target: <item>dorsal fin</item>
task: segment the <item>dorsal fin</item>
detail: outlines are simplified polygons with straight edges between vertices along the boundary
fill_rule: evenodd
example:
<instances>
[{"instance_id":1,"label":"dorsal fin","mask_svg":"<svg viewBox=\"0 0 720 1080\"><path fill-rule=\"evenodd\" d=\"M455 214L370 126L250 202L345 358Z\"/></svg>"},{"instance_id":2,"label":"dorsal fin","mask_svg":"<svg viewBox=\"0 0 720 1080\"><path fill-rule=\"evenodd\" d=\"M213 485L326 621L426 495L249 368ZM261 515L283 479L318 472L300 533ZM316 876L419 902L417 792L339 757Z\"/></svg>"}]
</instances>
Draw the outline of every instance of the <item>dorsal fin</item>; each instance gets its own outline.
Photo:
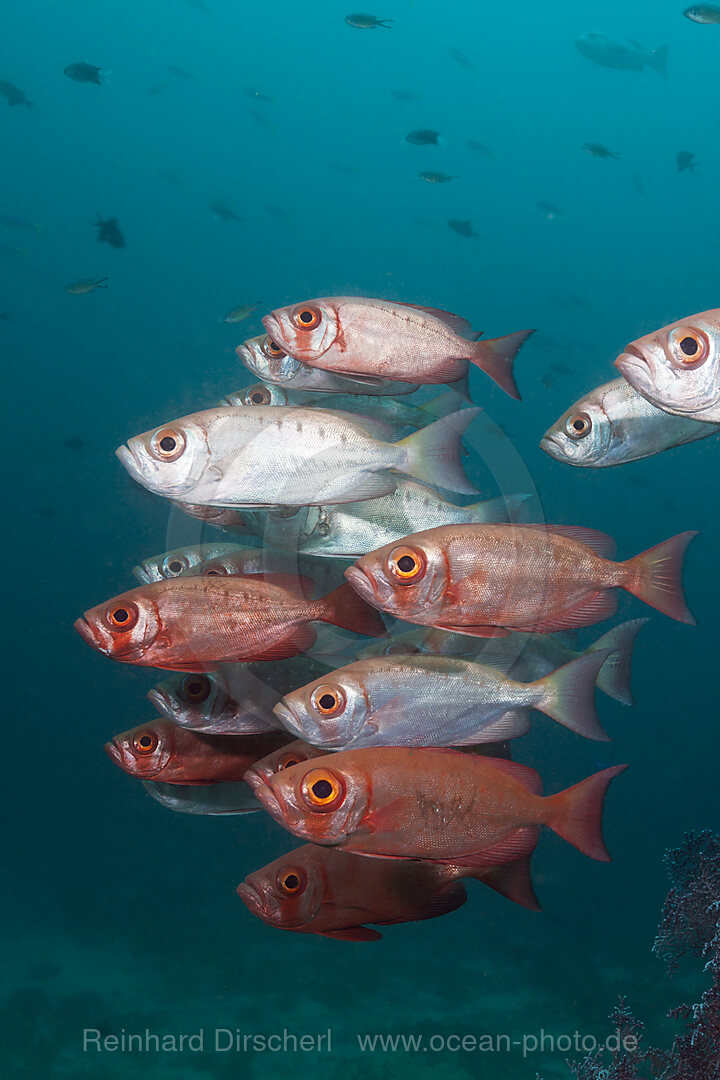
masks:
<instances>
[{"instance_id":1,"label":"dorsal fin","mask_svg":"<svg viewBox=\"0 0 720 1080\"><path fill-rule=\"evenodd\" d=\"M513 523L512 527L528 529L540 532L546 532L565 537L585 545L601 558L612 559L616 552L616 541L608 535L599 531L579 526L572 526L548 524Z\"/></svg>"},{"instance_id":2,"label":"dorsal fin","mask_svg":"<svg viewBox=\"0 0 720 1080\"><path fill-rule=\"evenodd\" d=\"M450 312L444 310L422 305L398 302L400 306L405 306L429 315L437 319L441 322L452 332L463 337L472 333L472 327L470 322L462 317Z\"/></svg>"},{"instance_id":3,"label":"dorsal fin","mask_svg":"<svg viewBox=\"0 0 720 1080\"><path fill-rule=\"evenodd\" d=\"M483 757L483 762L489 767L506 774L514 779L534 795L542 795L542 780L539 774L533 769L519 763L496 757Z\"/></svg>"}]
</instances>

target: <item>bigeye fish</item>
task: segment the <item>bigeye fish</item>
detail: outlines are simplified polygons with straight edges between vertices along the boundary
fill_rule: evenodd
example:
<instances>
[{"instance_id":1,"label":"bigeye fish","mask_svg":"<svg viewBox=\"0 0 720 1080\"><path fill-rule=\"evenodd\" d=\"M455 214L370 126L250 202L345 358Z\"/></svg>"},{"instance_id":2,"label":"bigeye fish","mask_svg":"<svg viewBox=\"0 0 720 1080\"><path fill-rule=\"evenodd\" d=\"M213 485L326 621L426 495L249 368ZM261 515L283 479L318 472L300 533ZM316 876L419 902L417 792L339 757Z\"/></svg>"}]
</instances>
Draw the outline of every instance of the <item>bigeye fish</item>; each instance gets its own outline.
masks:
<instances>
[{"instance_id":1,"label":"bigeye fish","mask_svg":"<svg viewBox=\"0 0 720 1080\"><path fill-rule=\"evenodd\" d=\"M536 709L584 737L602 741L609 741L597 718L594 703L595 680L610 652L604 650L586 654L534 683L521 683L486 665L452 656L397 656L358 661L330 673L285 695L275 707L275 714L287 730L313 744L334 750L384 746L457 746L501 741L524 735L528 728L525 710ZM519 717L511 710L521 710Z\"/></svg>"},{"instance_id":2,"label":"bigeye fish","mask_svg":"<svg viewBox=\"0 0 720 1080\"><path fill-rule=\"evenodd\" d=\"M646 458L677 446L713 435L717 430L709 424L671 415L654 405L634 389L626 380L621 378L600 386L578 401L547 431L539 445L546 453L557 460L574 466L602 468Z\"/></svg>"},{"instance_id":3,"label":"bigeye fish","mask_svg":"<svg viewBox=\"0 0 720 1080\"><path fill-rule=\"evenodd\" d=\"M535 848L539 827L545 825L592 859L610 861L601 833L602 807L610 781L628 767L624 764L608 768L553 796L541 797L541 779L535 770L507 760L449 749L381 747L339 752L318 761L309 761L287 768L267 780L251 768L244 778L268 813L289 831L309 842L337 847L361 855L416 859L463 865L492 866L526 856Z\"/></svg>"},{"instance_id":4,"label":"bigeye fish","mask_svg":"<svg viewBox=\"0 0 720 1080\"><path fill-rule=\"evenodd\" d=\"M649 52L633 40L616 37L605 32L589 32L576 39L575 44L579 52L588 59L601 66L623 70L641 70L647 66L653 68L662 75L666 74L668 47L662 46Z\"/></svg>"},{"instance_id":5,"label":"bigeye fish","mask_svg":"<svg viewBox=\"0 0 720 1080\"><path fill-rule=\"evenodd\" d=\"M380 498L337 506L307 507L298 512L295 536L298 552L308 555L354 559L385 544L400 540L410 533L442 525L470 522L506 522L517 515L523 503L529 496L520 495L494 498L462 507L448 501L432 488L409 480L399 480L394 492ZM266 520L265 540L271 543L281 543L281 530L291 519L280 520L269 514Z\"/></svg>"},{"instance_id":6,"label":"bigeye fish","mask_svg":"<svg viewBox=\"0 0 720 1080\"><path fill-rule=\"evenodd\" d=\"M108 280L107 276L99 279L82 279L65 286L64 291L71 295L82 295L87 294L99 288L107 289L109 287L104 283Z\"/></svg>"},{"instance_id":7,"label":"bigeye fish","mask_svg":"<svg viewBox=\"0 0 720 1080\"><path fill-rule=\"evenodd\" d=\"M259 549L247 548L227 542L220 541L190 545L147 558L132 570L134 577L142 584L148 584L152 582L194 573L200 573L203 566L208 562L224 556L239 556L238 573L258 573L263 553Z\"/></svg>"},{"instance_id":8,"label":"bigeye fish","mask_svg":"<svg viewBox=\"0 0 720 1080\"><path fill-rule=\"evenodd\" d=\"M356 633L380 636L386 631L379 615L345 584L326 596L313 601L305 598L312 585L287 574L265 574L246 576L213 576L179 577L140 586L86 612L74 625L76 630L91 648L121 662L191 672L214 670L220 663L247 660L283 659L306 652L317 641L311 622L324 621Z\"/></svg>"},{"instance_id":9,"label":"bigeye fish","mask_svg":"<svg viewBox=\"0 0 720 1080\"><path fill-rule=\"evenodd\" d=\"M201 784L243 780L244 774L255 762L280 749L290 741L288 737L278 733L248 735L214 736L196 733L177 726L165 719L157 719L118 735L105 745L105 750L113 762L124 771L141 779L161 781L173 784Z\"/></svg>"},{"instance_id":10,"label":"bigeye fish","mask_svg":"<svg viewBox=\"0 0 720 1080\"><path fill-rule=\"evenodd\" d=\"M684 532L627 561L613 562L615 544L611 537L594 530L573 526L545 525L464 525L438 527L406 537L400 544L387 545L358 559L345 573L346 578L371 605L404 620L481 637L507 636L510 630L547 633L591 625L616 613L618 589L623 589L680 622L695 623L684 599L681 577L685 551L696 532Z\"/></svg>"},{"instance_id":11,"label":"bigeye fish","mask_svg":"<svg viewBox=\"0 0 720 1080\"><path fill-rule=\"evenodd\" d=\"M367 376L425 384L456 383L466 378L471 363L482 370L513 398L520 397L512 372L513 361L520 347L532 331L522 331L492 340L473 340L470 323L459 316L439 309L362 297L326 297L275 310L263 318L263 324L274 342L287 353L308 365L339 374Z\"/></svg>"},{"instance_id":12,"label":"bigeye fish","mask_svg":"<svg viewBox=\"0 0 720 1080\"><path fill-rule=\"evenodd\" d=\"M261 807L246 784L241 781L228 781L212 784L182 785L150 780L142 780L143 786L150 796L161 805L175 812L197 815L240 815L259 811Z\"/></svg>"},{"instance_id":13,"label":"bigeye fish","mask_svg":"<svg viewBox=\"0 0 720 1080\"><path fill-rule=\"evenodd\" d=\"M158 710L175 724L208 734L236 735L260 733L278 729L282 727L272 710L280 699L280 694L269 686L258 671L249 665L224 665L215 673L174 674L149 691L147 697Z\"/></svg>"},{"instance_id":14,"label":"bigeye fish","mask_svg":"<svg viewBox=\"0 0 720 1080\"><path fill-rule=\"evenodd\" d=\"M680 320L632 342L616 360L615 365L623 376L635 389L652 403L667 412L703 422L720 423L720 309L713 309Z\"/></svg>"},{"instance_id":15,"label":"bigeye fish","mask_svg":"<svg viewBox=\"0 0 720 1080\"><path fill-rule=\"evenodd\" d=\"M434 656L457 655L497 668L506 674L524 682L538 680L577 657L593 651L606 650L610 652L596 679L597 688L614 699L626 705L634 704L631 688L631 665L635 640L640 629L650 621L646 617L623 622L605 633L583 652L574 651L561 641L557 635L513 632L506 637L485 639L429 628L412 628L381 642L374 642L357 651L356 660L362 660L374 657L421 654Z\"/></svg>"},{"instance_id":16,"label":"bigeye fish","mask_svg":"<svg viewBox=\"0 0 720 1080\"><path fill-rule=\"evenodd\" d=\"M338 375L326 370L311 367L287 354L269 335L263 334L246 341L235 349L239 359L252 373L265 382L278 386L317 393L338 393L380 396L389 395L405 395L417 391L419 383L395 382L372 377L354 378Z\"/></svg>"},{"instance_id":17,"label":"bigeye fish","mask_svg":"<svg viewBox=\"0 0 720 1080\"><path fill-rule=\"evenodd\" d=\"M262 759L256 762L254 766L254 772L260 779L267 780L287 769L321 756L326 756L326 751L299 740L293 740L269 753Z\"/></svg>"},{"instance_id":18,"label":"bigeye fish","mask_svg":"<svg viewBox=\"0 0 720 1080\"><path fill-rule=\"evenodd\" d=\"M488 869L476 869L406 860L362 859L337 849L308 844L287 853L261 869L249 874L237 888L237 894L251 913L269 925L285 931L314 934L338 940L364 942L379 940L383 934L365 924L385 925L419 921L448 914L464 904L467 896L463 881L471 878L483 882L507 898L532 910L540 910L532 887L529 858Z\"/></svg>"},{"instance_id":19,"label":"bigeye fish","mask_svg":"<svg viewBox=\"0 0 720 1080\"><path fill-rule=\"evenodd\" d=\"M463 494L478 493L466 478L461 463L461 435L481 410L475 407L454 413L393 444L370 437L362 425L344 415L327 410L272 406L244 407L207 409L135 437L115 452L131 476L149 490L180 501L225 506L295 506L360 501L391 493L397 487L398 473Z\"/></svg>"}]
</instances>

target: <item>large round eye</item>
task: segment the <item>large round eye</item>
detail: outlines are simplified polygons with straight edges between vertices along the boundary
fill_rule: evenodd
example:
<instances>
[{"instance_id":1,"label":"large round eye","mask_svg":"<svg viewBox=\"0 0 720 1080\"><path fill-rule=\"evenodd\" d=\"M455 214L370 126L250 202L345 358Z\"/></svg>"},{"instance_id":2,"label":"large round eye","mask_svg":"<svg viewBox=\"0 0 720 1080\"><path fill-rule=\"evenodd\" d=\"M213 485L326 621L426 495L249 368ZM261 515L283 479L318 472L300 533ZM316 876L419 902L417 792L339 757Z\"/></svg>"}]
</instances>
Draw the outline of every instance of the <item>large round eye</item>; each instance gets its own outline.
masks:
<instances>
[{"instance_id":1,"label":"large round eye","mask_svg":"<svg viewBox=\"0 0 720 1080\"><path fill-rule=\"evenodd\" d=\"M303 870L292 866L285 866L280 869L276 879L279 890L286 895L294 895L304 890L306 886L307 882L306 876Z\"/></svg>"},{"instance_id":2,"label":"large round eye","mask_svg":"<svg viewBox=\"0 0 720 1080\"><path fill-rule=\"evenodd\" d=\"M121 630L129 630L137 623L138 617L138 608L133 604L129 602L110 606L106 611L106 620L111 628Z\"/></svg>"},{"instance_id":3,"label":"large round eye","mask_svg":"<svg viewBox=\"0 0 720 1080\"><path fill-rule=\"evenodd\" d=\"M158 747L158 737L156 733L152 731L145 730L137 732L133 738L133 747L138 754L145 755L151 754Z\"/></svg>"},{"instance_id":4,"label":"large round eye","mask_svg":"<svg viewBox=\"0 0 720 1080\"><path fill-rule=\"evenodd\" d=\"M315 689L311 696L311 702L314 708L321 714L326 717L333 717L344 710L346 703L345 695L340 689L328 684L323 684Z\"/></svg>"},{"instance_id":5,"label":"large round eye","mask_svg":"<svg viewBox=\"0 0 720 1080\"><path fill-rule=\"evenodd\" d=\"M189 568L188 560L184 556L172 555L165 558L161 566L161 571L165 577L171 577L179 575Z\"/></svg>"},{"instance_id":6,"label":"large round eye","mask_svg":"<svg viewBox=\"0 0 720 1080\"><path fill-rule=\"evenodd\" d=\"M206 677L201 675L192 675L183 679L180 688L180 694L183 699L190 703L198 703L206 700L210 694L211 688L210 680Z\"/></svg>"},{"instance_id":7,"label":"large round eye","mask_svg":"<svg viewBox=\"0 0 720 1080\"><path fill-rule=\"evenodd\" d=\"M261 346L262 351L268 356L275 359L282 358L285 354L283 349L278 346L276 342L268 336L266 336Z\"/></svg>"},{"instance_id":8,"label":"large round eye","mask_svg":"<svg viewBox=\"0 0 720 1080\"><path fill-rule=\"evenodd\" d=\"M301 791L305 802L313 809L321 811L331 811L341 804L345 796L344 786L338 776L326 769L316 769L307 773L302 783Z\"/></svg>"},{"instance_id":9,"label":"large round eye","mask_svg":"<svg viewBox=\"0 0 720 1080\"><path fill-rule=\"evenodd\" d=\"M708 338L703 332L690 327L676 327L668 334L668 344L673 362L684 369L699 366L707 359L710 349Z\"/></svg>"},{"instance_id":10,"label":"large round eye","mask_svg":"<svg viewBox=\"0 0 720 1080\"><path fill-rule=\"evenodd\" d=\"M261 385L257 385L249 388L245 394L245 400L248 405L262 406L271 404L272 398L270 391L265 387Z\"/></svg>"},{"instance_id":11,"label":"large round eye","mask_svg":"<svg viewBox=\"0 0 720 1080\"><path fill-rule=\"evenodd\" d=\"M177 460L185 450L186 444L184 435L178 430L163 427L153 434L150 441L150 449L154 456L160 460L170 462Z\"/></svg>"},{"instance_id":12,"label":"large round eye","mask_svg":"<svg viewBox=\"0 0 720 1080\"><path fill-rule=\"evenodd\" d=\"M422 578L425 571L425 559L420 551L404 546L398 546L391 551L388 560L388 567L392 575L400 582L412 583Z\"/></svg>"},{"instance_id":13,"label":"large round eye","mask_svg":"<svg viewBox=\"0 0 720 1080\"><path fill-rule=\"evenodd\" d=\"M322 314L318 308L307 305L302 305L294 310L292 314L292 321L298 329L305 330L314 330L320 323L322 318Z\"/></svg>"},{"instance_id":14,"label":"large round eye","mask_svg":"<svg viewBox=\"0 0 720 1080\"><path fill-rule=\"evenodd\" d=\"M201 570L201 576L226 576L230 573L225 566L221 564L216 564L205 567Z\"/></svg>"},{"instance_id":15,"label":"large round eye","mask_svg":"<svg viewBox=\"0 0 720 1080\"><path fill-rule=\"evenodd\" d=\"M276 765L276 773L292 767L300 763L300 761L305 759L291 753L289 753L282 756L278 761Z\"/></svg>"},{"instance_id":16,"label":"large round eye","mask_svg":"<svg viewBox=\"0 0 720 1080\"><path fill-rule=\"evenodd\" d=\"M591 432L592 426L592 422L590 417L586 412L581 412L570 415L565 423L565 433L572 439L578 440L583 438Z\"/></svg>"}]
</instances>

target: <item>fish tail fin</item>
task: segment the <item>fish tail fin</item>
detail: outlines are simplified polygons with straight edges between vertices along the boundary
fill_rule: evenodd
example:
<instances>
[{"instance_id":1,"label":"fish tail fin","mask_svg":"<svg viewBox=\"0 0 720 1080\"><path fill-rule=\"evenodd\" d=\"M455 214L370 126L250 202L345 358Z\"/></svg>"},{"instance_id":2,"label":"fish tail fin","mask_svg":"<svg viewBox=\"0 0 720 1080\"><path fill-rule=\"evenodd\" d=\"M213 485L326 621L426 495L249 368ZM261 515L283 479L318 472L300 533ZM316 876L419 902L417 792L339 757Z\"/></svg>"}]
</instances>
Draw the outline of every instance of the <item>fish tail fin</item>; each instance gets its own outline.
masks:
<instances>
[{"instance_id":1,"label":"fish tail fin","mask_svg":"<svg viewBox=\"0 0 720 1080\"><path fill-rule=\"evenodd\" d=\"M613 778L627 769L628 765L618 765L603 770L547 799L551 813L546 821L550 828L569 843L588 856L599 861L612 861L602 837L602 817L604 800L609 785Z\"/></svg>"},{"instance_id":2,"label":"fish tail fin","mask_svg":"<svg viewBox=\"0 0 720 1080\"><path fill-rule=\"evenodd\" d=\"M501 387L510 396L519 400L521 396L515 381L512 368L513 362L518 351L522 345L534 331L530 330L525 330L494 339L486 339L477 342L470 359Z\"/></svg>"},{"instance_id":3,"label":"fish tail fin","mask_svg":"<svg viewBox=\"0 0 720 1080\"><path fill-rule=\"evenodd\" d=\"M671 538L627 561L623 565L629 572L631 579L623 586L634 595L650 606L678 621L695 625L695 620L685 602L682 584L682 571L685 552L691 540L697 535L697 531L687 531Z\"/></svg>"},{"instance_id":4,"label":"fish tail fin","mask_svg":"<svg viewBox=\"0 0 720 1080\"><path fill-rule=\"evenodd\" d=\"M472 407L454 413L423 428L395 444L406 451L408 472L416 479L449 490L463 494L479 494L479 490L468 481L461 463L462 436L469 425L482 411L479 407Z\"/></svg>"},{"instance_id":5,"label":"fish tail fin","mask_svg":"<svg viewBox=\"0 0 720 1080\"><path fill-rule=\"evenodd\" d=\"M386 633L385 625L378 611L371 607L348 583L344 583L326 596L320 602L321 609L317 617L323 621L364 636L379 637Z\"/></svg>"},{"instance_id":6,"label":"fish tail fin","mask_svg":"<svg viewBox=\"0 0 720 1080\"><path fill-rule=\"evenodd\" d=\"M393 28L389 25L395 21L392 19L386 19L382 20L376 20L375 26L386 28Z\"/></svg>"},{"instance_id":7,"label":"fish tail fin","mask_svg":"<svg viewBox=\"0 0 720 1080\"><path fill-rule=\"evenodd\" d=\"M516 495L500 496L470 504L464 508L468 515L473 515L475 520L484 524L506 523L510 521L515 521L523 505L532 496L524 494L514 494Z\"/></svg>"},{"instance_id":8,"label":"fish tail fin","mask_svg":"<svg viewBox=\"0 0 720 1080\"><path fill-rule=\"evenodd\" d=\"M600 741L610 741L598 720L594 702L595 684L600 671L611 651L607 649L584 653L536 682L534 686L542 690L543 696L537 705L539 709L562 725L584 737Z\"/></svg>"},{"instance_id":9,"label":"fish tail fin","mask_svg":"<svg viewBox=\"0 0 720 1080\"><path fill-rule=\"evenodd\" d=\"M493 867L475 870L463 875L480 881L508 899L533 911L538 911L542 910L534 890L531 874L531 854L519 859Z\"/></svg>"},{"instance_id":10,"label":"fish tail fin","mask_svg":"<svg viewBox=\"0 0 720 1080\"><path fill-rule=\"evenodd\" d=\"M631 664L636 637L641 628L650 620L645 617L625 622L603 634L587 651L610 650L610 654L601 667L597 680L597 686L604 693L623 704L630 705L634 703L631 688Z\"/></svg>"},{"instance_id":11,"label":"fish tail fin","mask_svg":"<svg viewBox=\"0 0 720 1080\"><path fill-rule=\"evenodd\" d=\"M648 56L648 64L656 70L660 75L667 76L667 69L668 45L663 45L650 52Z\"/></svg>"}]
</instances>

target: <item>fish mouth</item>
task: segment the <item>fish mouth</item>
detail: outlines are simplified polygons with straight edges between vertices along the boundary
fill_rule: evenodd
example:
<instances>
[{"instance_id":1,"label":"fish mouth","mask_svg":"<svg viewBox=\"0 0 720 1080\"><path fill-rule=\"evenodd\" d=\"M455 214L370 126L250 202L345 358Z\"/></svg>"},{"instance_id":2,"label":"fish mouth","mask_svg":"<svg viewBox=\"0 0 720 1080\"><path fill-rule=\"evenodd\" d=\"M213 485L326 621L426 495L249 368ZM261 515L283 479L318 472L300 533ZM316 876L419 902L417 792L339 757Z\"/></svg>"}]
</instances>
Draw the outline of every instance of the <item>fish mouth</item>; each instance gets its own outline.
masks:
<instances>
[{"instance_id":1,"label":"fish mouth","mask_svg":"<svg viewBox=\"0 0 720 1080\"><path fill-rule=\"evenodd\" d=\"M128 445L123 444L116 449L115 454L133 479L140 483L144 483L144 478L138 461L134 453Z\"/></svg>"},{"instance_id":2,"label":"fish mouth","mask_svg":"<svg viewBox=\"0 0 720 1080\"><path fill-rule=\"evenodd\" d=\"M300 738L304 738L304 732L299 722L290 708L280 702L274 706L273 711L274 715L278 718L283 727Z\"/></svg>"},{"instance_id":3,"label":"fish mouth","mask_svg":"<svg viewBox=\"0 0 720 1080\"><path fill-rule=\"evenodd\" d=\"M650 366L647 358L643 351L633 344L629 344L621 354L615 360L615 366L624 377L627 372L634 372L646 376L649 374Z\"/></svg>"},{"instance_id":4,"label":"fish mouth","mask_svg":"<svg viewBox=\"0 0 720 1080\"><path fill-rule=\"evenodd\" d=\"M263 895L248 882L246 881L239 884L236 889L237 894L253 914L262 918L264 914Z\"/></svg>"},{"instance_id":5,"label":"fish mouth","mask_svg":"<svg viewBox=\"0 0 720 1080\"><path fill-rule=\"evenodd\" d=\"M270 314L263 317L261 321L271 340L277 344L282 346L283 350L286 349L282 340L282 333L280 323L274 316Z\"/></svg>"},{"instance_id":6,"label":"fish mouth","mask_svg":"<svg viewBox=\"0 0 720 1080\"><path fill-rule=\"evenodd\" d=\"M356 566L346 568L344 575L347 581L359 595L374 607L381 608L383 601L388 599L392 594L392 589L389 585L381 589L381 584L366 571Z\"/></svg>"},{"instance_id":7,"label":"fish mouth","mask_svg":"<svg viewBox=\"0 0 720 1080\"><path fill-rule=\"evenodd\" d=\"M129 772L122 749L113 741L104 744L104 750L113 762L124 771Z\"/></svg>"},{"instance_id":8,"label":"fish mouth","mask_svg":"<svg viewBox=\"0 0 720 1080\"><path fill-rule=\"evenodd\" d=\"M178 722L177 718L179 709L164 692L156 688L152 688L146 695L147 699L152 703L159 712L174 722Z\"/></svg>"},{"instance_id":9,"label":"fish mouth","mask_svg":"<svg viewBox=\"0 0 720 1080\"><path fill-rule=\"evenodd\" d=\"M562 439L559 436L548 433L541 439L539 446L543 451L556 460L565 460L566 456Z\"/></svg>"},{"instance_id":10,"label":"fish mouth","mask_svg":"<svg viewBox=\"0 0 720 1080\"><path fill-rule=\"evenodd\" d=\"M142 563L133 568L132 573L137 581L142 584L150 584L153 580L149 572Z\"/></svg>"},{"instance_id":11,"label":"fish mouth","mask_svg":"<svg viewBox=\"0 0 720 1080\"><path fill-rule=\"evenodd\" d=\"M73 627L85 642L93 649L106 655L110 655L110 642L104 639L99 630L83 616L73 622Z\"/></svg>"},{"instance_id":12,"label":"fish mouth","mask_svg":"<svg viewBox=\"0 0 720 1080\"><path fill-rule=\"evenodd\" d=\"M247 783L262 806L270 816L281 824L284 824L284 814L280 803L270 788L268 780L253 769L243 775L243 780Z\"/></svg>"}]
</instances>

